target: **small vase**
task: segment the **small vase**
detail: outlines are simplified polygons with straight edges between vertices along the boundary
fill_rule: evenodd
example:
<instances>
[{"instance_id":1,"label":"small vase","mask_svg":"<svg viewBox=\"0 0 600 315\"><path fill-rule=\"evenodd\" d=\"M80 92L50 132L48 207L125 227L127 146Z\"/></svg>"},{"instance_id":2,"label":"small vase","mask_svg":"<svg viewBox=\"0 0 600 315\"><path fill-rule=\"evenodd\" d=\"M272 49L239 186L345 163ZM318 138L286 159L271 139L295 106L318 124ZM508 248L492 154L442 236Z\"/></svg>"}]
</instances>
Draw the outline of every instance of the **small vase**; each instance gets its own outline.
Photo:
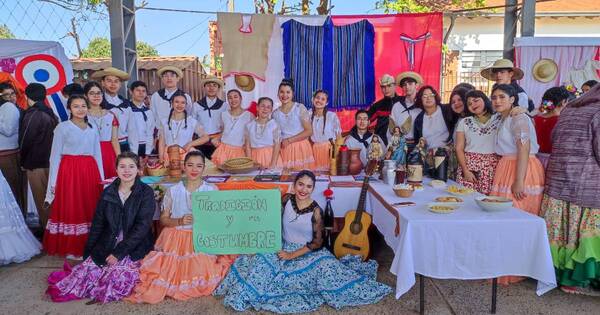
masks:
<instances>
[{"instance_id":1,"label":"small vase","mask_svg":"<svg viewBox=\"0 0 600 315\"><path fill-rule=\"evenodd\" d=\"M350 152L349 170L349 174L352 175L356 175L360 173L363 168L363 164L360 158L361 149L352 149L348 151Z\"/></svg>"},{"instance_id":2,"label":"small vase","mask_svg":"<svg viewBox=\"0 0 600 315\"><path fill-rule=\"evenodd\" d=\"M347 150L340 150L339 155L338 153L337 168L337 174L341 176L343 176L348 175L350 158L350 152Z\"/></svg>"}]
</instances>

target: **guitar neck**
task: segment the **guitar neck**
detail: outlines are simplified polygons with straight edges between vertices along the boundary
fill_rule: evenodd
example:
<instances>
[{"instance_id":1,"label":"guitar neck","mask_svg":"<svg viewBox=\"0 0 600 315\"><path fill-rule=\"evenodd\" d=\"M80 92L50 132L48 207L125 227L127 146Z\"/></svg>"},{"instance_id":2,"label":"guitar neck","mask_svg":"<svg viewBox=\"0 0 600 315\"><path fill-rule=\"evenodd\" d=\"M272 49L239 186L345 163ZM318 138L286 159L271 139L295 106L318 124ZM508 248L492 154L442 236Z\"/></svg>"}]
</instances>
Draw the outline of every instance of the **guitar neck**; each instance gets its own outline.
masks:
<instances>
[{"instance_id":1,"label":"guitar neck","mask_svg":"<svg viewBox=\"0 0 600 315\"><path fill-rule=\"evenodd\" d=\"M357 216L360 217L360 216L365 209L365 204L369 181L370 176L366 175L363 181L359 200L356 211L357 212Z\"/></svg>"}]
</instances>

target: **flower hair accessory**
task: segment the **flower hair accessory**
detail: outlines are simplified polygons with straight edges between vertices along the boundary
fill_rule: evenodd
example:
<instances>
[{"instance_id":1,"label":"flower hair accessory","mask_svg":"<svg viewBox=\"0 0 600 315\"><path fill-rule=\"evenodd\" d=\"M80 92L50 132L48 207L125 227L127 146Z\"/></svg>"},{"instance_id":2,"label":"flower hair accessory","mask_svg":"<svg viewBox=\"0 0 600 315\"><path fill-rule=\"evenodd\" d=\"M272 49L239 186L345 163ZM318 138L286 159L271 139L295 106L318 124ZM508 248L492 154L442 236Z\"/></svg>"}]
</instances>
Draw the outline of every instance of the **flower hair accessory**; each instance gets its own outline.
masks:
<instances>
[{"instance_id":1,"label":"flower hair accessory","mask_svg":"<svg viewBox=\"0 0 600 315\"><path fill-rule=\"evenodd\" d=\"M542 113L548 113L555 109L556 107L554 103L550 100L544 100L542 103L541 107L540 109Z\"/></svg>"},{"instance_id":2,"label":"flower hair accessory","mask_svg":"<svg viewBox=\"0 0 600 315\"><path fill-rule=\"evenodd\" d=\"M565 88L568 92L572 93L576 93L577 92L577 88L573 85L571 84L569 84L565 86Z\"/></svg>"},{"instance_id":3,"label":"flower hair accessory","mask_svg":"<svg viewBox=\"0 0 600 315\"><path fill-rule=\"evenodd\" d=\"M328 188L329 189L327 189L323 191L323 195L324 195L326 199L330 200L333 199L333 190L332 190Z\"/></svg>"}]
</instances>

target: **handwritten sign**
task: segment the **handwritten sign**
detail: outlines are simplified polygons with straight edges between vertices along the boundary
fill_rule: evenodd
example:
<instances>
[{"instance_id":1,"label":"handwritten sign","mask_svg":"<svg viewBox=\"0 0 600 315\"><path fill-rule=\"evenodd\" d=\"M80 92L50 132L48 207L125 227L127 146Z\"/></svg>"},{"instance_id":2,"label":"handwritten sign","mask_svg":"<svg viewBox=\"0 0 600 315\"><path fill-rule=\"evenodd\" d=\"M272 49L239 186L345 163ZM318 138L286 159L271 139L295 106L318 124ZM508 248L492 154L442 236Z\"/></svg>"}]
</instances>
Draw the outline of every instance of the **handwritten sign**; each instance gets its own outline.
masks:
<instances>
[{"instance_id":1,"label":"handwritten sign","mask_svg":"<svg viewBox=\"0 0 600 315\"><path fill-rule=\"evenodd\" d=\"M194 220L193 225L193 239L195 251L211 254L239 254L272 253L281 250L281 196L279 190L228 190L226 191L215 191L197 192L192 194L192 208Z\"/></svg>"}]
</instances>

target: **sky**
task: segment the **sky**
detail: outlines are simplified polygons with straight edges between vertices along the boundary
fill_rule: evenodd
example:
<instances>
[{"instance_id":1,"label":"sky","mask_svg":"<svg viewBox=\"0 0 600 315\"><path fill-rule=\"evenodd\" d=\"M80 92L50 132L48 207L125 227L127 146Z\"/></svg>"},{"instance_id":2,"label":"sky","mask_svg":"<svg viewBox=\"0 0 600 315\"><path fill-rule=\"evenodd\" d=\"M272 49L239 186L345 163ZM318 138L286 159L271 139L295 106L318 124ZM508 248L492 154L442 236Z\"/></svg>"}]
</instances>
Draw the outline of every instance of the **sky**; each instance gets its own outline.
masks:
<instances>
[{"instance_id":1,"label":"sky","mask_svg":"<svg viewBox=\"0 0 600 315\"><path fill-rule=\"evenodd\" d=\"M162 56L191 55L202 57L209 54L208 21L216 20L216 14L205 14L142 10L136 11L136 39L152 44L158 51ZM70 19L73 13L52 4L35 0L0 0L0 24L6 24L19 39L43 40L58 41L63 45L68 56L73 58L77 53L74 39L66 35L71 29ZM227 11L227 0L145 0L148 7L203 11ZM78 26L82 47L85 48L90 40L95 37L109 37L109 25L107 16L90 15L88 21L79 21ZM332 14L337 15L366 14L375 14L383 12L374 9L376 0L331 0L333 5ZM234 0L235 12L254 13L254 7L253 0ZM299 2L299 0L286 0L287 3ZM136 0L136 5L140 4L141 0ZM314 4L320 0L312 0ZM312 13L316 13L312 5Z\"/></svg>"}]
</instances>

